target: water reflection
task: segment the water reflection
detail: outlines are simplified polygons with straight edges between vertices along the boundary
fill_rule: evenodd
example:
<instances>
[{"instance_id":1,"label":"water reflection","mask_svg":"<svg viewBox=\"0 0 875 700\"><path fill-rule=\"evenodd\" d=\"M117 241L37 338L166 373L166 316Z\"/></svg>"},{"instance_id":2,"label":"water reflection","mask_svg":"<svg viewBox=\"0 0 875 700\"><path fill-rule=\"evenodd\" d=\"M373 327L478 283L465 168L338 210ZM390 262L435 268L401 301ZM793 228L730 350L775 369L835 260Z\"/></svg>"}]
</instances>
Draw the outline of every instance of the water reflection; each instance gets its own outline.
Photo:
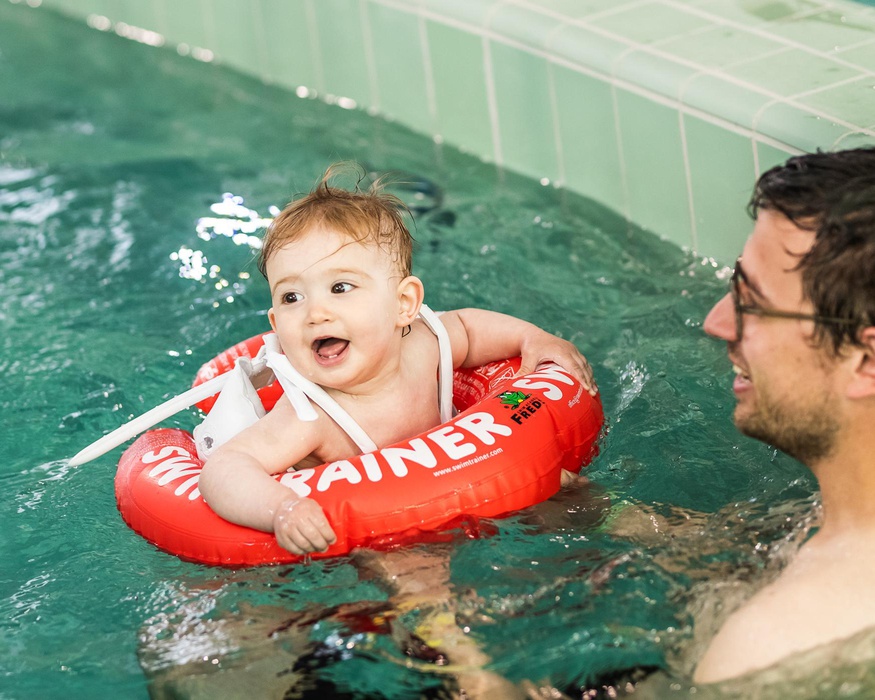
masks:
<instances>
[{"instance_id":1,"label":"water reflection","mask_svg":"<svg viewBox=\"0 0 875 700\"><path fill-rule=\"evenodd\" d=\"M261 249L263 233L280 211L276 206L269 206L270 217L262 217L256 210L246 207L243 197L226 192L222 196L220 201L214 203L209 207L212 215L199 218L195 228L197 237L206 244L218 240L230 240L235 246L254 252ZM205 251L184 244L168 256L179 265L178 271L179 277L201 283L210 282L220 296L212 305L217 308L221 302L231 303L246 291L246 281L250 279L250 272L239 269L233 282L224 275L221 266L210 262Z\"/></svg>"}]
</instances>

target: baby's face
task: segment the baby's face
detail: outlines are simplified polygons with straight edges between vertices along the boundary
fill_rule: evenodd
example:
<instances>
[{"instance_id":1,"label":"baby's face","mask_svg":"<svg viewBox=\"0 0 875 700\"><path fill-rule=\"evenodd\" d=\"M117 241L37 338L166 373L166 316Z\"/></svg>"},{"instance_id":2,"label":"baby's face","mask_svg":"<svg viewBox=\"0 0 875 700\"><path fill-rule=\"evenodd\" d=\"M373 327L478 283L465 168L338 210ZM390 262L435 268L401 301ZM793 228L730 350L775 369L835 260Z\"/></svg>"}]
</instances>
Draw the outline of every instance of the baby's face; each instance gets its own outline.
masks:
<instances>
[{"instance_id":1,"label":"baby's face","mask_svg":"<svg viewBox=\"0 0 875 700\"><path fill-rule=\"evenodd\" d=\"M267 261L266 268L272 302L269 317L285 354L298 371L319 385L350 392L374 379L384 368L396 366L400 355L400 305L397 287L402 278L388 255L375 244L355 242L333 230L317 227L299 239L281 248Z\"/></svg>"}]
</instances>

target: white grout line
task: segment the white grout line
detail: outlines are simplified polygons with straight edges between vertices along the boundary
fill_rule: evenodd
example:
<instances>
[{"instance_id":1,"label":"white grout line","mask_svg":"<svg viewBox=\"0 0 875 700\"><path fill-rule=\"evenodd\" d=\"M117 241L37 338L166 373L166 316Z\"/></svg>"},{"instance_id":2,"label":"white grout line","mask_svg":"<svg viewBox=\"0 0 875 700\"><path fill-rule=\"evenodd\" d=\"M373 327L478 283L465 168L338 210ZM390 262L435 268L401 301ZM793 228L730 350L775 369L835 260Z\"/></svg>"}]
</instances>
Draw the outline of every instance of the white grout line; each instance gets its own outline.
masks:
<instances>
[{"instance_id":1,"label":"white grout line","mask_svg":"<svg viewBox=\"0 0 875 700\"><path fill-rule=\"evenodd\" d=\"M200 4L206 42L209 45L202 48L210 48L215 53L217 53L217 41L214 18L207 0L201 0Z\"/></svg>"},{"instance_id":2,"label":"white grout line","mask_svg":"<svg viewBox=\"0 0 875 700\"><path fill-rule=\"evenodd\" d=\"M690 227L692 250L698 250L698 238L694 199L692 184L692 174L689 161L689 155L684 118L684 114L679 111L678 116L680 136L688 204L688 211L690 219Z\"/></svg>"},{"instance_id":3,"label":"white grout line","mask_svg":"<svg viewBox=\"0 0 875 700\"><path fill-rule=\"evenodd\" d=\"M269 67L269 58L267 50L267 41L264 29L264 15L261 0L250 0L251 9L254 25L254 37L258 59L260 66L261 80L267 84L271 84L276 81L271 77Z\"/></svg>"},{"instance_id":4,"label":"white grout line","mask_svg":"<svg viewBox=\"0 0 875 700\"><path fill-rule=\"evenodd\" d=\"M854 50L875 44L875 37L863 40L854 44L850 44L841 48L837 53L842 53L846 51Z\"/></svg>"},{"instance_id":5,"label":"white grout line","mask_svg":"<svg viewBox=\"0 0 875 700\"><path fill-rule=\"evenodd\" d=\"M490 42L494 41L523 51L552 63L611 84L615 123L620 139L616 88L622 89L730 131L783 150L796 150L792 146L778 139L765 135L636 84L607 74L600 70L536 48L490 30L419 6L413 6L400 0L371 0L373 2L419 16L422 23L428 20L481 37L483 44L487 99L493 139L494 157L496 164L503 165L503 159ZM689 80L702 76L715 77L770 99L766 106L783 103L817 117L827 119L854 132L875 136L875 130L856 125L806 105L797 104L791 99L726 73L719 68L704 67L696 63L660 50L652 45L635 42L624 36L534 5L526 0L509 0L514 4L563 20L567 24L556 27L551 36L572 25L658 57L698 70ZM662 0L668 6L685 11L713 22L715 26L729 27L780 43L861 71L861 75L875 74L851 63L840 60L782 36L748 27L727 18L685 5L675 0ZM594 14L589 17L605 16L645 4L649 0L637 0L629 3ZM436 121L438 117L432 70L428 76L432 82L430 92ZM618 140L621 170L625 168L622 156L622 141ZM315 28L315 21L312 17L312 0L306 0L311 14L311 29ZM317 72L321 75L321 60L317 65ZM829 89L829 84L819 89ZM626 178L623 172L624 190Z\"/></svg>"},{"instance_id":6,"label":"white grout line","mask_svg":"<svg viewBox=\"0 0 875 700\"><path fill-rule=\"evenodd\" d=\"M427 105L432 126L431 131L432 135L442 140L441 123L439 116L437 103L436 86L433 72L434 68L431 59L431 53L426 21L422 16L416 16L417 20L425 79Z\"/></svg>"},{"instance_id":7,"label":"white grout line","mask_svg":"<svg viewBox=\"0 0 875 700\"><path fill-rule=\"evenodd\" d=\"M751 143L753 154L754 174L756 179L758 180L761 173L760 170L759 155L756 141L752 139L750 143Z\"/></svg>"},{"instance_id":8,"label":"white grout line","mask_svg":"<svg viewBox=\"0 0 875 700\"><path fill-rule=\"evenodd\" d=\"M487 103L492 135L493 149L494 152L493 157L494 161L498 166L503 167L504 163L501 142L501 137L496 95L495 91L494 76L490 43L485 35L481 40L483 53L485 82L486 82Z\"/></svg>"},{"instance_id":9,"label":"white grout line","mask_svg":"<svg viewBox=\"0 0 875 700\"><path fill-rule=\"evenodd\" d=\"M311 59L313 64L317 92L323 95L326 91L324 69L322 61L322 55L318 30L318 23L315 12L315 8L313 4L313 0L305 0L305 11L308 33L310 40Z\"/></svg>"},{"instance_id":10,"label":"white grout line","mask_svg":"<svg viewBox=\"0 0 875 700\"><path fill-rule=\"evenodd\" d=\"M701 17L721 26L726 26L783 44L789 47L798 49L810 54L869 74L875 76L875 71L857 65L838 58L834 55L811 47L801 42L795 41L784 36L766 31L757 26L751 27L725 17L712 14L705 10L689 6L678 0L661 0L665 4ZM872 28L875 29L875 21Z\"/></svg>"},{"instance_id":11,"label":"white grout line","mask_svg":"<svg viewBox=\"0 0 875 700\"><path fill-rule=\"evenodd\" d=\"M834 54L826 53L778 34L774 34L756 27L751 27L735 21L686 4L680 0L659 0L663 5L701 18L711 22L710 28L719 27L729 27L741 32L751 34L783 44L789 48L795 48L835 63L875 76L875 71L838 58ZM540 7L524 0L513 0L517 5L524 6L535 12L562 20L569 26L577 26L609 38L644 50L648 50L658 56L690 64L700 68L705 68L700 65L654 48L665 41L686 36L685 34L674 35L658 42L643 44L590 23L593 17L600 17L605 14L615 14L619 11L627 10L641 3L631 3L604 13L593 14L583 19L570 18L566 15ZM810 11L804 11L800 16L807 15ZM875 21L872 28L875 30Z\"/></svg>"},{"instance_id":12,"label":"white grout line","mask_svg":"<svg viewBox=\"0 0 875 700\"><path fill-rule=\"evenodd\" d=\"M556 170L555 184L559 186L563 186L566 180L565 165L561 129L561 121L559 113L558 96L557 96L554 73L554 64L548 62L546 65L548 94L554 141L554 146L556 154Z\"/></svg>"},{"instance_id":13,"label":"white grout line","mask_svg":"<svg viewBox=\"0 0 875 700\"><path fill-rule=\"evenodd\" d=\"M622 214L627 220L631 220L630 205L630 196L628 182L628 174L626 166L626 161L619 115L619 106L617 98L617 86L612 83L610 85L615 134L618 153L618 163L620 175L622 202Z\"/></svg>"},{"instance_id":14,"label":"white grout line","mask_svg":"<svg viewBox=\"0 0 875 700\"><path fill-rule=\"evenodd\" d=\"M156 16L157 31L161 33L166 38L169 32L169 20L167 10L166 0L154 0L155 4L154 4Z\"/></svg>"},{"instance_id":15,"label":"white grout line","mask_svg":"<svg viewBox=\"0 0 875 700\"><path fill-rule=\"evenodd\" d=\"M871 82L872 78L864 75L857 75L849 78L805 91L793 94L787 99L796 100L818 94L839 87L861 81Z\"/></svg>"},{"instance_id":16,"label":"white grout line","mask_svg":"<svg viewBox=\"0 0 875 700\"><path fill-rule=\"evenodd\" d=\"M842 120L837 116L815 110L810 107L796 104L786 97L711 67L704 67L696 63L654 48L650 45L634 42L623 36L594 26L590 26L577 22L571 22L569 26L578 26L606 38L636 47L642 51L688 67L700 70L701 74L714 76L753 92L761 94L775 101L786 102L792 106L810 112L815 116L829 119L849 129L860 129L859 125L854 125ZM430 11L424 11L425 16L434 21L458 28L489 39L524 51L547 60L557 60L557 56L480 27L453 20L448 22L447 18ZM620 81L620 85L627 89L631 84L588 67L581 66L567 59L563 59L566 66L602 80ZM664 96L636 85L635 92L663 104L672 104L675 108L680 109L679 103L667 102ZM724 21L724 26L736 26L734 22ZM389 0L375 0L380 3ZM673 0L663 0L672 4ZM794 46L796 42L786 42ZM768 34L767 38L776 38Z\"/></svg>"},{"instance_id":17,"label":"white grout line","mask_svg":"<svg viewBox=\"0 0 875 700\"><path fill-rule=\"evenodd\" d=\"M365 61L371 99L368 109L376 111L380 111L381 105L379 85L372 32L367 5L367 0L359 0L359 14L365 53Z\"/></svg>"}]
</instances>

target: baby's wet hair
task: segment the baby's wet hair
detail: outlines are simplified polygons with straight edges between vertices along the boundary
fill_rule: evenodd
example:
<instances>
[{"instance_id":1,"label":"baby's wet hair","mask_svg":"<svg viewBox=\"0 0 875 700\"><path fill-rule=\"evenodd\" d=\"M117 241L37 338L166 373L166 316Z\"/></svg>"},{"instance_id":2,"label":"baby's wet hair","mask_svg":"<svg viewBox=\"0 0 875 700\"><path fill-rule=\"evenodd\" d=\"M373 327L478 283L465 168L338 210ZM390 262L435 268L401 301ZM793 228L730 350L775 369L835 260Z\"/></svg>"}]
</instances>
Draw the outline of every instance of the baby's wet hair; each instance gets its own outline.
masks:
<instances>
[{"instance_id":1,"label":"baby's wet hair","mask_svg":"<svg viewBox=\"0 0 875 700\"><path fill-rule=\"evenodd\" d=\"M403 277L411 275L413 238L404 221L404 213L410 214L402 200L386 191L383 177L376 179L365 186L367 174L362 166L353 162L340 162L330 166L310 193L290 202L270 225L264 237L257 267L266 278L266 262L279 250L318 226L334 231L357 243L374 243L387 252ZM342 176L351 179L355 184L349 189L336 186L331 183Z\"/></svg>"}]
</instances>

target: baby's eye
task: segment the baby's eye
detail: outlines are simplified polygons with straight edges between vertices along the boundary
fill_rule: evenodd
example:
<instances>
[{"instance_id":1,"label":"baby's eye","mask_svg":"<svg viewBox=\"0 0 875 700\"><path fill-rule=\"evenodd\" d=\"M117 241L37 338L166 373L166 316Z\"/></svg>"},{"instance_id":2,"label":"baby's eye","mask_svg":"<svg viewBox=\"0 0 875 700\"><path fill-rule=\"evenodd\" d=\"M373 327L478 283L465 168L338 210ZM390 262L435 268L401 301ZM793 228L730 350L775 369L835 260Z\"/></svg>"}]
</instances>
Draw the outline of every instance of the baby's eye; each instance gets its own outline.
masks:
<instances>
[{"instance_id":1,"label":"baby's eye","mask_svg":"<svg viewBox=\"0 0 875 700\"><path fill-rule=\"evenodd\" d=\"M342 294L350 291L354 288L352 284L344 282L339 282L332 285L331 292L334 294Z\"/></svg>"},{"instance_id":2,"label":"baby's eye","mask_svg":"<svg viewBox=\"0 0 875 700\"><path fill-rule=\"evenodd\" d=\"M287 292L282 295L282 302L285 304L293 304L300 301L300 295L296 292Z\"/></svg>"}]
</instances>

